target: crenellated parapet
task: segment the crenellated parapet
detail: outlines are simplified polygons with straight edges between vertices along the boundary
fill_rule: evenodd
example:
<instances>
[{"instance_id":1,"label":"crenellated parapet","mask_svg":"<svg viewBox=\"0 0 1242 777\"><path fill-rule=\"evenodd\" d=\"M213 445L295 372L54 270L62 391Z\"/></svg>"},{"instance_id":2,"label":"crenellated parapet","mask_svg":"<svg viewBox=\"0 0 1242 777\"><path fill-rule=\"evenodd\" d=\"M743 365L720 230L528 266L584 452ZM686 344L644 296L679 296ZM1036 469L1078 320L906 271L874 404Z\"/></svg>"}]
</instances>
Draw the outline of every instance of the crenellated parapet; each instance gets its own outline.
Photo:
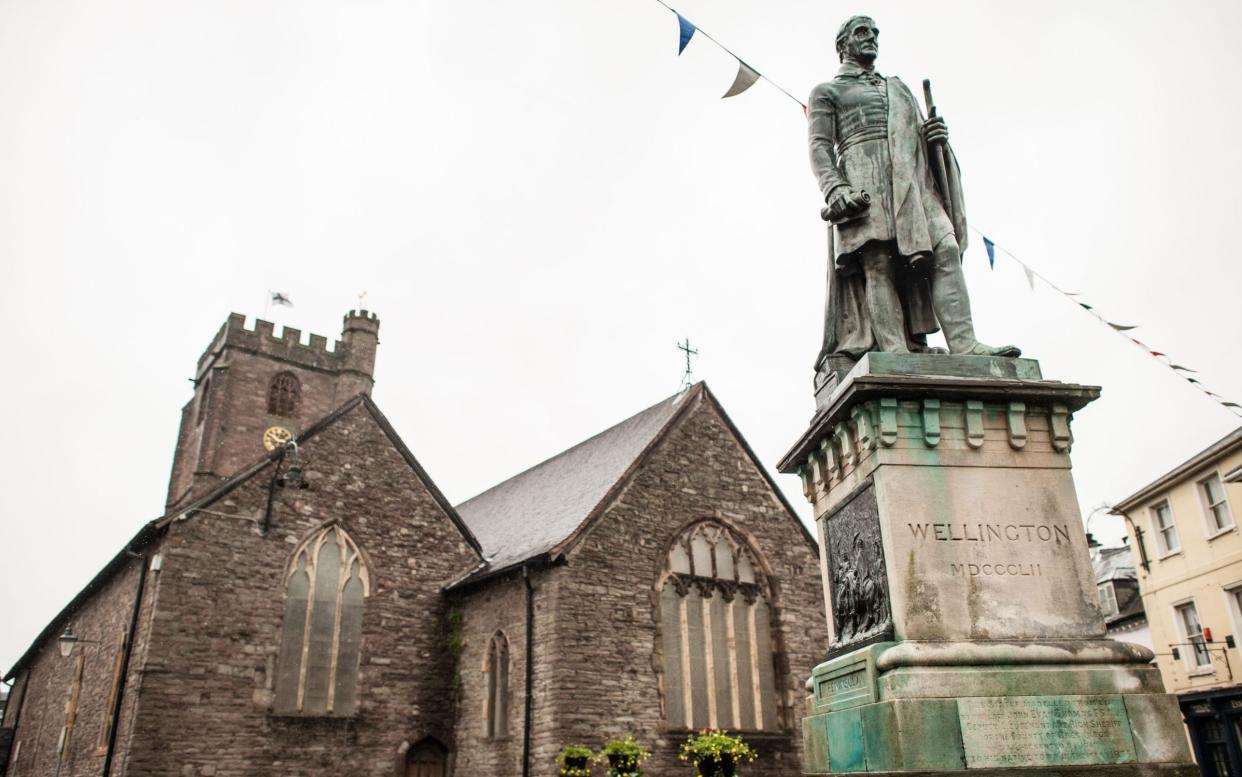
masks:
<instances>
[{"instance_id":1,"label":"crenellated parapet","mask_svg":"<svg viewBox=\"0 0 1242 777\"><path fill-rule=\"evenodd\" d=\"M277 335L274 322L256 319L252 328L247 328L245 315L232 313L199 359L197 367L199 378L225 348L234 348L255 354L267 356L314 369L336 372L345 370L364 371L369 375L374 363L374 344L377 340L379 321L375 313L364 310L349 312L344 318L342 340L332 340L322 335L311 333L304 339L301 329L285 326ZM350 339L359 339L363 341L353 348L351 359Z\"/></svg>"}]
</instances>

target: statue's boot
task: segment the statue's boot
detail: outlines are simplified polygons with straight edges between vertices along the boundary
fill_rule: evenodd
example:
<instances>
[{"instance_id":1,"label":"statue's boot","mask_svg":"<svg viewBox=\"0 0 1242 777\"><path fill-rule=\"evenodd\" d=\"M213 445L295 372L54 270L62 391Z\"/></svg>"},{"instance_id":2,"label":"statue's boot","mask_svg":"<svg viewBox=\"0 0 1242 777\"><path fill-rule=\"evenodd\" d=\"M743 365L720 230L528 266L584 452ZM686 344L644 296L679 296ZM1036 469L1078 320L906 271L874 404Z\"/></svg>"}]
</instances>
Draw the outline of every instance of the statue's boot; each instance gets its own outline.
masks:
<instances>
[{"instance_id":1,"label":"statue's boot","mask_svg":"<svg viewBox=\"0 0 1242 777\"><path fill-rule=\"evenodd\" d=\"M995 346L989 346L976 341L975 345L966 353L970 355L1009 357L1013 358L1021 356L1021 349L1013 345Z\"/></svg>"},{"instance_id":2,"label":"statue's boot","mask_svg":"<svg viewBox=\"0 0 1242 777\"><path fill-rule=\"evenodd\" d=\"M935 314L945 334L950 353L955 354L1010 357L1020 356L1021 350L1014 345L990 346L979 342L975 336L969 300L960 259L952 239L948 238L938 245L934 257L934 266L932 274L932 301Z\"/></svg>"}]
</instances>

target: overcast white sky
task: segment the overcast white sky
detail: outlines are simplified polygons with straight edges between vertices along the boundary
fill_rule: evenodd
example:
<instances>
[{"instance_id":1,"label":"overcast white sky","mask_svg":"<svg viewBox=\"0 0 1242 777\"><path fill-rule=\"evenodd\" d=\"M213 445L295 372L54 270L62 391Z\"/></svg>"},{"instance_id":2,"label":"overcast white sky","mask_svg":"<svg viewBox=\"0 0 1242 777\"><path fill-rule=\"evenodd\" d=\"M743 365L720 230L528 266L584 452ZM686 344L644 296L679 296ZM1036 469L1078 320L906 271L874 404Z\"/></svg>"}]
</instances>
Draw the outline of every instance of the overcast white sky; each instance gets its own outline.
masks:
<instances>
[{"instance_id":1,"label":"overcast white sky","mask_svg":"<svg viewBox=\"0 0 1242 777\"><path fill-rule=\"evenodd\" d=\"M8 668L42 627L143 522L161 513L181 405L190 397L193 364L229 311L260 315L268 289L288 292L297 307L277 310L276 321L333 337L361 290L383 321L374 397L451 500L460 501L677 390L683 364L674 342L687 335L702 352L696 366L769 467L803 431L813 409L810 368L821 336L825 240L799 106L765 83L723 102L736 63L697 36L679 59L675 18L653 0L507 2L170 0L3 0L0 4L0 325L5 335L0 497L0 667ZM874 2L852 5L804 0L683 0L682 13L800 98L836 72L832 35L848 14L870 12L882 27L880 69L913 85L930 76L963 170L971 221L998 243L1180 361L1220 394L1242 398L1236 308L1242 276L1237 250L1242 4L1234 2ZM1002 256L991 273L977 240L965 260L981 338L1020 344L1050 378L1103 385L1104 398L1076 416L1075 474L1083 508L1119 499L1232 429L1239 420L1048 289L1028 290L1020 269ZM1109 540L1121 537L1117 519L1099 515L1091 528ZM779 476L792 502L804 509L796 479Z\"/></svg>"}]
</instances>

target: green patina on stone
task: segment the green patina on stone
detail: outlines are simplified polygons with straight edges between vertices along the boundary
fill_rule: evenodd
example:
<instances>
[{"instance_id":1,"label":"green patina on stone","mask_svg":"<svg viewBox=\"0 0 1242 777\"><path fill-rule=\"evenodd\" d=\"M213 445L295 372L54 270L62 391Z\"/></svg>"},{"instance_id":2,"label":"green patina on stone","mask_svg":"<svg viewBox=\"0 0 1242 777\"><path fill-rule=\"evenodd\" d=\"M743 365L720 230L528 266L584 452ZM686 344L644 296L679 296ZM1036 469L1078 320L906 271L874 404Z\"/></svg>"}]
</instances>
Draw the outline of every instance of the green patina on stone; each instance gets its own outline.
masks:
<instances>
[{"instance_id":1,"label":"green patina on stone","mask_svg":"<svg viewBox=\"0 0 1242 777\"><path fill-rule=\"evenodd\" d=\"M853 708L824 715L826 730L828 757L831 772L859 772L866 771L866 764L860 708Z\"/></svg>"},{"instance_id":2,"label":"green patina on stone","mask_svg":"<svg viewBox=\"0 0 1242 777\"><path fill-rule=\"evenodd\" d=\"M967 766L971 768L991 768L1050 765L1122 764L1134 762L1136 755L1125 704L1120 695L1082 696L970 697L957 700Z\"/></svg>"},{"instance_id":3,"label":"green patina on stone","mask_svg":"<svg viewBox=\"0 0 1242 777\"><path fill-rule=\"evenodd\" d=\"M902 765L905 770L954 770L966 768L956 700L950 699L909 699L891 702L897 727L894 737L899 738L901 745Z\"/></svg>"},{"instance_id":4,"label":"green patina on stone","mask_svg":"<svg viewBox=\"0 0 1242 777\"><path fill-rule=\"evenodd\" d=\"M862 375L923 376L989 379L1031 380L1043 380L1038 361L1030 359L983 356L903 353L871 352L866 354L850 372L849 376Z\"/></svg>"},{"instance_id":5,"label":"green patina on stone","mask_svg":"<svg viewBox=\"0 0 1242 777\"><path fill-rule=\"evenodd\" d=\"M879 698L876 686L877 672L875 666L875 658L896 643L883 642L865 647L822 663L814 668L808 687L811 691L812 710L821 714L875 702Z\"/></svg>"},{"instance_id":6,"label":"green patina on stone","mask_svg":"<svg viewBox=\"0 0 1242 777\"><path fill-rule=\"evenodd\" d=\"M881 771L898 770L902 768L902 754L905 743L899 733L895 712L891 703L878 703L864 706L860 708L863 741L867 771Z\"/></svg>"},{"instance_id":7,"label":"green patina on stone","mask_svg":"<svg viewBox=\"0 0 1242 777\"><path fill-rule=\"evenodd\" d=\"M804 764L804 772L808 774L828 773L829 768L827 732L825 727L826 715L810 715L803 718Z\"/></svg>"}]
</instances>

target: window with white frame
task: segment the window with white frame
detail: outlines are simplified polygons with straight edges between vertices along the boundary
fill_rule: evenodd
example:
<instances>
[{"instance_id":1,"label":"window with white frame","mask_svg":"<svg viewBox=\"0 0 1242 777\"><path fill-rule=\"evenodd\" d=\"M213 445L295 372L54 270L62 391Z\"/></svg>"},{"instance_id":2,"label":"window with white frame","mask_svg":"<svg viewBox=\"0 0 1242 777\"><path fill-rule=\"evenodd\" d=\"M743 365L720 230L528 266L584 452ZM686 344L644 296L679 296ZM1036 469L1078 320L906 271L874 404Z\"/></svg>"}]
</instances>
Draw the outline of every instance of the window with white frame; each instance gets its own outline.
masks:
<instances>
[{"instance_id":1,"label":"window with white frame","mask_svg":"<svg viewBox=\"0 0 1242 777\"><path fill-rule=\"evenodd\" d=\"M1188 661L1193 668L1201 668L1210 666L1211 660L1203 633L1203 629L1194 602L1189 602L1175 606L1179 626L1189 649Z\"/></svg>"},{"instance_id":2,"label":"window with white frame","mask_svg":"<svg viewBox=\"0 0 1242 777\"><path fill-rule=\"evenodd\" d=\"M1214 473L1207 478L1200 480L1198 484L1208 518L1209 528L1212 532L1221 532L1234 526L1234 520L1230 510L1219 474Z\"/></svg>"},{"instance_id":3,"label":"window with white frame","mask_svg":"<svg viewBox=\"0 0 1242 777\"><path fill-rule=\"evenodd\" d=\"M1242 584L1233 584L1235 585L1225 587L1223 591L1226 598L1227 608L1229 612L1234 634L1242 633L1240 626L1242 623Z\"/></svg>"},{"instance_id":4,"label":"window with white frame","mask_svg":"<svg viewBox=\"0 0 1242 777\"><path fill-rule=\"evenodd\" d=\"M1102 612L1105 617L1110 617L1118 613L1118 606L1114 586L1111 580L1098 585L1097 588Z\"/></svg>"},{"instance_id":5,"label":"window with white frame","mask_svg":"<svg viewBox=\"0 0 1242 777\"><path fill-rule=\"evenodd\" d=\"M1169 504L1166 499L1151 508L1152 518L1158 536L1158 540L1162 554L1168 554L1180 550L1180 541Z\"/></svg>"}]
</instances>

